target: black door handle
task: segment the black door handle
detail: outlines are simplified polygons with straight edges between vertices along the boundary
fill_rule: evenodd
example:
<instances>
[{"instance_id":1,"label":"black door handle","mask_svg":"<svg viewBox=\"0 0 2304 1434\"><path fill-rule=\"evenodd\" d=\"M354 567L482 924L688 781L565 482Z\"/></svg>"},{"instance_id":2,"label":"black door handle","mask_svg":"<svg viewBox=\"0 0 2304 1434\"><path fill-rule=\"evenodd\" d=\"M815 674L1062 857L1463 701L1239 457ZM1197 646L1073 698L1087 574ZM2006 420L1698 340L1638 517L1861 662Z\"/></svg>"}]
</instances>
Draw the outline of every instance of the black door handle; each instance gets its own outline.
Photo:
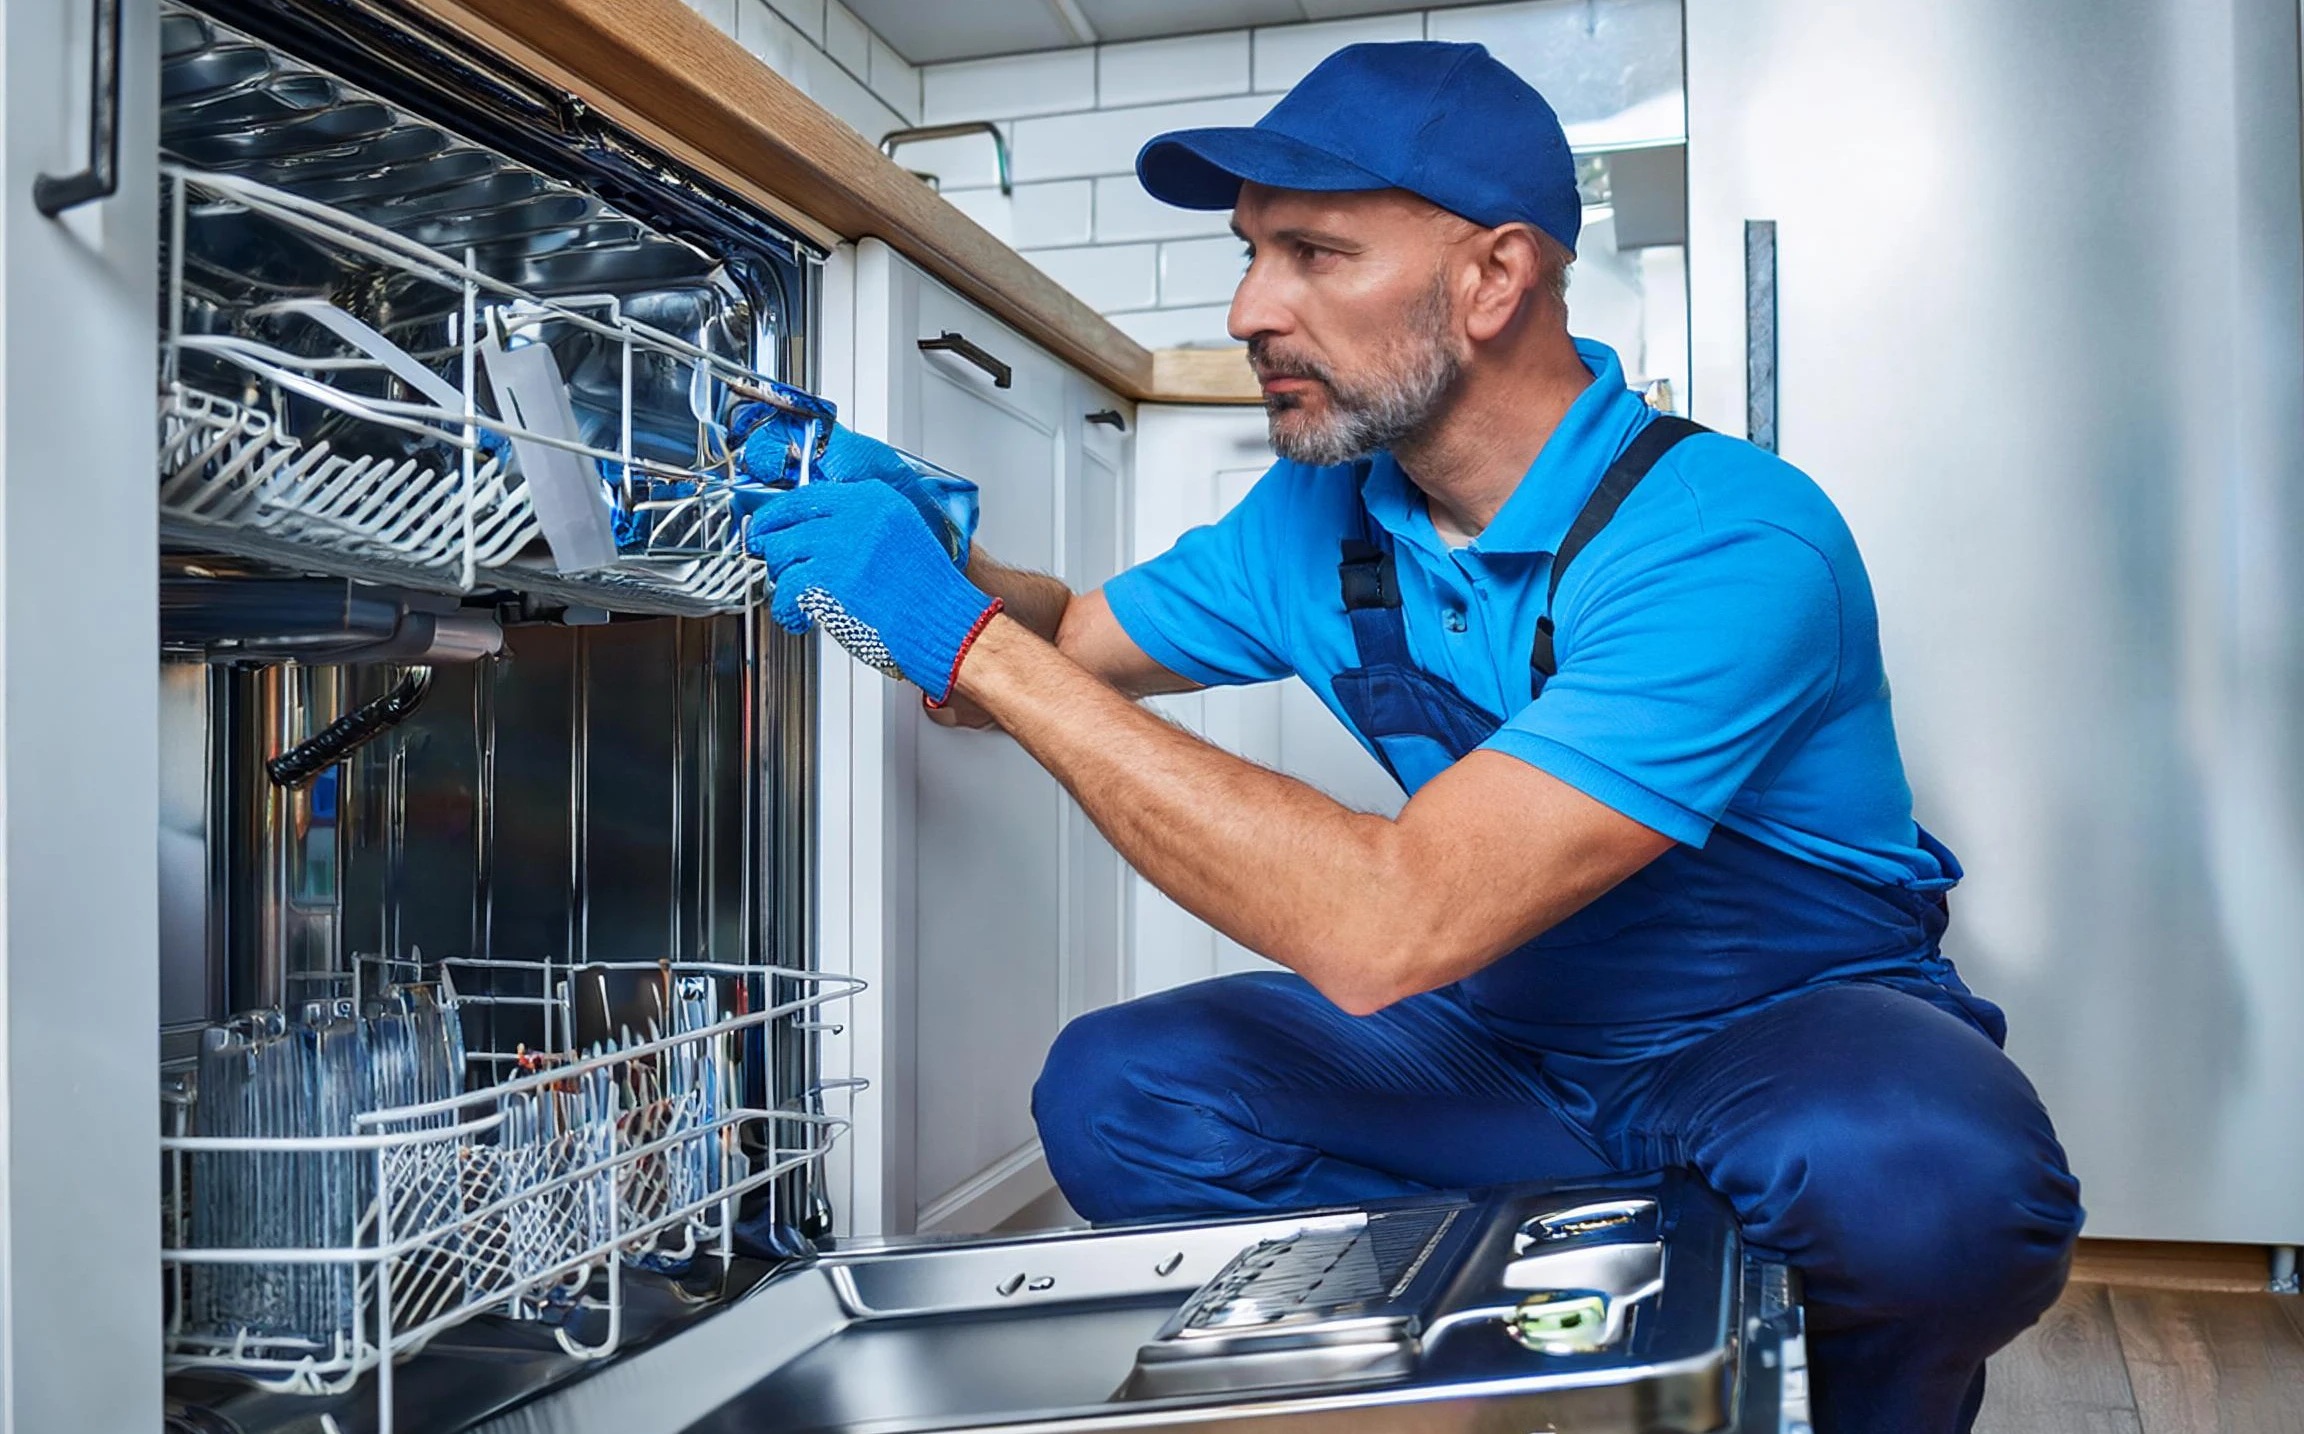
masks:
<instances>
[{"instance_id":1,"label":"black door handle","mask_svg":"<svg viewBox=\"0 0 2304 1434\"><path fill-rule=\"evenodd\" d=\"M1112 427L1116 430L1126 432L1127 425L1125 417L1117 410L1107 409L1086 414L1086 423Z\"/></svg>"},{"instance_id":2,"label":"black door handle","mask_svg":"<svg viewBox=\"0 0 2304 1434\"><path fill-rule=\"evenodd\" d=\"M36 176L33 194L36 207L46 216L54 218L66 210L116 193L118 182L122 0L94 0L89 137L89 167L79 173L60 177L43 174Z\"/></svg>"},{"instance_id":3,"label":"black door handle","mask_svg":"<svg viewBox=\"0 0 2304 1434\"><path fill-rule=\"evenodd\" d=\"M957 332L943 331L938 338L918 340L918 347L922 352L939 351L950 352L972 364L991 376L995 387L1005 389L1012 387L1012 369L1007 365Z\"/></svg>"}]
</instances>

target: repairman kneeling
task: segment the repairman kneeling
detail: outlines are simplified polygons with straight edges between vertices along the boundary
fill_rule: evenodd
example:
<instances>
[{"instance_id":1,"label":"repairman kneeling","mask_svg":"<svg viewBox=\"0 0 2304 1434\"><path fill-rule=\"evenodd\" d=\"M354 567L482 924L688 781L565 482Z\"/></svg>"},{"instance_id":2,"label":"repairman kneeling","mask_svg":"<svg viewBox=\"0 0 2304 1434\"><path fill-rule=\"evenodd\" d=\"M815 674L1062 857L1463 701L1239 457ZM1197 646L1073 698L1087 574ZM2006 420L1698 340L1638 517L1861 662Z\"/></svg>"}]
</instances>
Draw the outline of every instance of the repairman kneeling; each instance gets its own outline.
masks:
<instances>
[{"instance_id":1,"label":"repairman kneeling","mask_svg":"<svg viewBox=\"0 0 2304 1434\"><path fill-rule=\"evenodd\" d=\"M826 481L769 502L751 521L786 627L821 623L855 653L920 685L945 721L998 724L1057 776L1137 870L1189 910L1289 971L1212 980L1090 1014L1063 1031L1034 1098L1049 1163L1074 1207L1095 1220L1308 1206L1450 1187L1686 1165L1734 1203L1751 1241L1804 1271L1818 1428L1825 1434L1966 1430L1981 1396L1983 1361L2055 1300L2081 1218L2076 1187L2037 1095L2001 1049L2005 1023L1939 952L1955 858L1916 824L1894 732L1869 579L1841 515L1807 476L1755 447L1649 411L1608 348L1570 338L1563 296L1582 214L1567 140L1546 101L1476 45L1356 45L1329 58L1253 128L1188 130L1153 139L1136 166L1150 193L1185 208L1229 210L1250 260L1229 314L1262 382L1277 463L1234 511L1089 595L973 555L960 568L901 489L909 471L881 446L842 431L821 463ZM1135 705L1137 696L1293 677L1303 680L1412 795L1397 819L1365 814L1209 745Z\"/></svg>"}]
</instances>

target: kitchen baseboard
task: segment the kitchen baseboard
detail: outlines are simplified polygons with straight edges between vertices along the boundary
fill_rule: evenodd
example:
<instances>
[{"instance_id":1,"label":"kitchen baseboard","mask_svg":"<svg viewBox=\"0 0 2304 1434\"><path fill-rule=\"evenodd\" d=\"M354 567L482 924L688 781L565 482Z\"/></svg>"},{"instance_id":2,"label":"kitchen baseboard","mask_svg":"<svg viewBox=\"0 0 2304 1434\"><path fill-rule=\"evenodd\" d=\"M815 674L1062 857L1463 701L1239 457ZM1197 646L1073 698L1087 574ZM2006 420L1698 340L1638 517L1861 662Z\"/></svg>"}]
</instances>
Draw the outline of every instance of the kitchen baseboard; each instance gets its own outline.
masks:
<instances>
[{"instance_id":1,"label":"kitchen baseboard","mask_svg":"<svg viewBox=\"0 0 2304 1434\"><path fill-rule=\"evenodd\" d=\"M2079 1241L2072 1272L2072 1280L2140 1287L2232 1292L2265 1292L2270 1276L2270 1249L2265 1245L2083 1238Z\"/></svg>"}]
</instances>

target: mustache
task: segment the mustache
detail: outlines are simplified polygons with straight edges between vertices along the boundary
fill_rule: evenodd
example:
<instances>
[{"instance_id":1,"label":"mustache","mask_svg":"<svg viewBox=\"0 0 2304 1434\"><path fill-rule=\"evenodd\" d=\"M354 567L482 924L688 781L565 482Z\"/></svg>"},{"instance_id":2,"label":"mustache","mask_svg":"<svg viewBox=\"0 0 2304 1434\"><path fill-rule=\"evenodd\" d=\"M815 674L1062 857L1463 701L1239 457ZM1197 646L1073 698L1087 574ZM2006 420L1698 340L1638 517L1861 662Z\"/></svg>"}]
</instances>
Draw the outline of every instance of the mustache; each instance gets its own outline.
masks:
<instances>
[{"instance_id":1,"label":"mustache","mask_svg":"<svg viewBox=\"0 0 2304 1434\"><path fill-rule=\"evenodd\" d=\"M1264 338L1249 340L1248 349L1249 363L1260 379L1285 378L1311 380L1333 387L1333 377L1327 369L1307 359L1290 355L1276 349Z\"/></svg>"}]
</instances>

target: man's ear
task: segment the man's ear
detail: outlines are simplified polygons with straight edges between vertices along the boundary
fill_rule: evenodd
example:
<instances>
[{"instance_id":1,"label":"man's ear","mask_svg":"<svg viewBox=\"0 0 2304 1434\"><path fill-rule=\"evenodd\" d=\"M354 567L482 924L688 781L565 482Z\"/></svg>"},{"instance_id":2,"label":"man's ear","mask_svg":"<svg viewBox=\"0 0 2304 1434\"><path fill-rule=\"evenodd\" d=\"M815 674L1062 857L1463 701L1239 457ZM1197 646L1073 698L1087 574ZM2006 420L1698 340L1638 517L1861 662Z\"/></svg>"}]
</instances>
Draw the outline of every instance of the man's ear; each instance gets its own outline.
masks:
<instances>
[{"instance_id":1,"label":"man's ear","mask_svg":"<svg viewBox=\"0 0 2304 1434\"><path fill-rule=\"evenodd\" d=\"M1474 240L1472 256L1477 273L1465 314L1466 333L1475 343L1492 341L1518 319L1542 290L1546 265L1543 250L1534 230L1525 224L1509 224L1484 232Z\"/></svg>"}]
</instances>

